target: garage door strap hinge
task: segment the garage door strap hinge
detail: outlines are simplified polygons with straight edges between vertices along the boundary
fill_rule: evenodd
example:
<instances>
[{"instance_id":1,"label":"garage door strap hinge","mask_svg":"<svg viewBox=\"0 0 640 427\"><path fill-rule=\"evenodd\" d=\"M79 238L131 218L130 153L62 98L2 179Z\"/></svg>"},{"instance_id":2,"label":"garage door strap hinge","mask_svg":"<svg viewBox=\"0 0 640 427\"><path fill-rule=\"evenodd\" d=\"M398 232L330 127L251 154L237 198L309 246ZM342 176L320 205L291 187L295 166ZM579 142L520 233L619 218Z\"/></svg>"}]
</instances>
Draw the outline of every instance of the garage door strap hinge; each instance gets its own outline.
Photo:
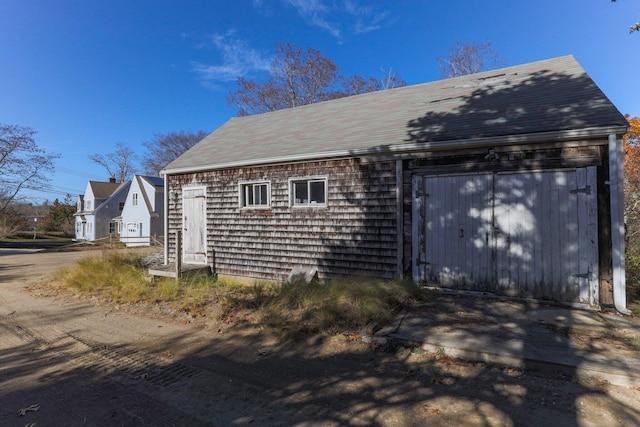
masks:
<instances>
[{"instance_id":1,"label":"garage door strap hinge","mask_svg":"<svg viewBox=\"0 0 640 427\"><path fill-rule=\"evenodd\" d=\"M586 186L586 187L579 189L571 190L570 193L571 194L583 193L587 195L590 195L591 193L591 186Z\"/></svg>"},{"instance_id":2,"label":"garage door strap hinge","mask_svg":"<svg viewBox=\"0 0 640 427\"><path fill-rule=\"evenodd\" d=\"M587 279L591 277L591 273L581 273L577 274L572 274L571 276L578 278L587 278Z\"/></svg>"}]
</instances>

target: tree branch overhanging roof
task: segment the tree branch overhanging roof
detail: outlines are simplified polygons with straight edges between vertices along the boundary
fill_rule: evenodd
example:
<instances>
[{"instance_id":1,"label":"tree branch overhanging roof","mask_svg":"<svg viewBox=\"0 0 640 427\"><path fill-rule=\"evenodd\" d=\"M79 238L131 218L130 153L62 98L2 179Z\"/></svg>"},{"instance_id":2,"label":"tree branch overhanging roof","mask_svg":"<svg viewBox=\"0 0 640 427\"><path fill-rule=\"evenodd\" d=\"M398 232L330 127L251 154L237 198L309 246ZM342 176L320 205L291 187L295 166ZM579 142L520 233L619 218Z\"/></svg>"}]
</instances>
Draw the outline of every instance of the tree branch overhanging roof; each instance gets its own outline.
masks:
<instances>
[{"instance_id":1,"label":"tree branch overhanging roof","mask_svg":"<svg viewBox=\"0 0 640 427\"><path fill-rule=\"evenodd\" d=\"M375 92L251 116L232 118L166 167L162 173L169 174L263 164L410 151L450 148L461 145L496 144L531 140L531 136L563 138L604 136L626 131L627 121L571 55L558 58L417 85Z\"/></svg>"}]
</instances>

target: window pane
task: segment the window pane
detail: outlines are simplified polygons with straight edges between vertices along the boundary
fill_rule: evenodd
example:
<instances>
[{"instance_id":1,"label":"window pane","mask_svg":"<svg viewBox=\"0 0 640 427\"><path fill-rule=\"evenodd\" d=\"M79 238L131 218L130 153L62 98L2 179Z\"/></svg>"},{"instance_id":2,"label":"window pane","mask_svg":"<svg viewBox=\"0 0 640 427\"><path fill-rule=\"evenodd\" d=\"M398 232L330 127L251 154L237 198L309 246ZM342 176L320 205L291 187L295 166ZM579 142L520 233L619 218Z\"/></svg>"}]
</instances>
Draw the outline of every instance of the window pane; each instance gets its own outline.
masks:
<instances>
[{"instance_id":1,"label":"window pane","mask_svg":"<svg viewBox=\"0 0 640 427\"><path fill-rule=\"evenodd\" d=\"M268 189L269 187L268 183L256 183L254 184L243 184L242 189L243 193L242 194L243 199L242 202L242 206L248 207L255 206L269 206L269 198Z\"/></svg>"},{"instance_id":2,"label":"window pane","mask_svg":"<svg viewBox=\"0 0 640 427\"><path fill-rule=\"evenodd\" d=\"M309 183L310 191L310 199L312 203L325 204L325 181L312 181Z\"/></svg>"},{"instance_id":3,"label":"window pane","mask_svg":"<svg viewBox=\"0 0 640 427\"><path fill-rule=\"evenodd\" d=\"M257 197L256 204L263 205L268 205L267 185L265 184L259 184L256 189Z\"/></svg>"},{"instance_id":4,"label":"window pane","mask_svg":"<svg viewBox=\"0 0 640 427\"><path fill-rule=\"evenodd\" d=\"M294 188L294 196L295 200L294 200L296 204L305 204L309 203L309 198L308 193L307 182L305 181L303 182L296 182L293 184Z\"/></svg>"},{"instance_id":5,"label":"window pane","mask_svg":"<svg viewBox=\"0 0 640 427\"><path fill-rule=\"evenodd\" d=\"M245 187L245 206L250 206L254 204L254 198L253 189L251 185L249 185Z\"/></svg>"}]
</instances>

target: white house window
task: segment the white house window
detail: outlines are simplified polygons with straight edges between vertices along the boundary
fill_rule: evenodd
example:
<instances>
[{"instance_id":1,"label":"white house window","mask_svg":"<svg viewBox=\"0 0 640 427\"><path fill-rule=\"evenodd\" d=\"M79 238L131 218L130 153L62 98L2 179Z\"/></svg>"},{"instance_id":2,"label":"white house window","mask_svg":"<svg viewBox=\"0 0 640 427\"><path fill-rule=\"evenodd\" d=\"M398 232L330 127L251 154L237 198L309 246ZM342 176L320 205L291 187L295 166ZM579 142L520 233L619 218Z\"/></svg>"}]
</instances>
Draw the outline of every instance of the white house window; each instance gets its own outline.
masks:
<instances>
[{"instance_id":1,"label":"white house window","mask_svg":"<svg viewBox=\"0 0 640 427\"><path fill-rule=\"evenodd\" d=\"M240 207L269 207L271 202L270 197L270 182L255 182L253 183L244 183L240 184Z\"/></svg>"},{"instance_id":2,"label":"white house window","mask_svg":"<svg viewBox=\"0 0 640 427\"><path fill-rule=\"evenodd\" d=\"M129 236L133 236L137 234L137 223L130 222L128 223L127 224L127 232Z\"/></svg>"},{"instance_id":3,"label":"white house window","mask_svg":"<svg viewBox=\"0 0 640 427\"><path fill-rule=\"evenodd\" d=\"M92 209L91 205L92 207L92 202L91 200L87 200L86 203L86 210L90 210Z\"/></svg>"},{"instance_id":4,"label":"white house window","mask_svg":"<svg viewBox=\"0 0 640 427\"><path fill-rule=\"evenodd\" d=\"M138 194L139 193L136 192L132 193L132 205L133 207L137 207L138 205Z\"/></svg>"},{"instance_id":5,"label":"white house window","mask_svg":"<svg viewBox=\"0 0 640 427\"><path fill-rule=\"evenodd\" d=\"M317 177L319 178L297 179L290 180L290 184L291 206L326 206L327 196L327 177Z\"/></svg>"},{"instance_id":6,"label":"white house window","mask_svg":"<svg viewBox=\"0 0 640 427\"><path fill-rule=\"evenodd\" d=\"M143 229L143 223L141 222L140 221L138 230L139 232L139 236L142 237Z\"/></svg>"}]
</instances>

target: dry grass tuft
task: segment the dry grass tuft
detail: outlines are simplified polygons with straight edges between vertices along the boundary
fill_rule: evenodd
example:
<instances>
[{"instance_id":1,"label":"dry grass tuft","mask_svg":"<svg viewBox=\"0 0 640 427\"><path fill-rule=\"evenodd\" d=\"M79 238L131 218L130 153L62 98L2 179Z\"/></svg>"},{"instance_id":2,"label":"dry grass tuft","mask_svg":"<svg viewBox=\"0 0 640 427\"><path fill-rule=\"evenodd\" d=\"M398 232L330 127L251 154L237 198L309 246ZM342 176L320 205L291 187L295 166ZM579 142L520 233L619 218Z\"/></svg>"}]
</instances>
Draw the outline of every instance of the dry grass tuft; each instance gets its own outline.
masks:
<instances>
[{"instance_id":1,"label":"dry grass tuft","mask_svg":"<svg viewBox=\"0 0 640 427\"><path fill-rule=\"evenodd\" d=\"M208 304L215 304L221 320L236 321L248 318L284 335L295 338L320 332L351 331L356 330L372 322L383 324L392 320L403 305L425 297L412 282L388 281L372 278L348 277L322 282L305 283L301 281L280 284L267 282L258 282L249 286L225 280L216 281L212 276L197 276L181 281L165 278L153 282L148 279L143 269L143 256L119 251L107 251L98 256L81 260L72 268L60 272L57 277L58 282L69 288L117 303L160 302L171 304L177 309L189 312L206 310Z\"/></svg>"},{"instance_id":2,"label":"dry grass tuft","mask_svg":"<svg viewBox=\"0 0 640 427\"><path fill-rule=\"evenodd\" d=\"M346 277L321 283L315 282L308 284L301 282L286 283L272 290L270 295L266 296L260 307L266 325L282 331L286 334L294 336L333 330L352 330L361 328L371 322L385 324L394 318L401 306L413 300L422 298L420 291L413 283L398 281L386 281L378 279L355 277Z\"/></svg>"}]
</instances>

